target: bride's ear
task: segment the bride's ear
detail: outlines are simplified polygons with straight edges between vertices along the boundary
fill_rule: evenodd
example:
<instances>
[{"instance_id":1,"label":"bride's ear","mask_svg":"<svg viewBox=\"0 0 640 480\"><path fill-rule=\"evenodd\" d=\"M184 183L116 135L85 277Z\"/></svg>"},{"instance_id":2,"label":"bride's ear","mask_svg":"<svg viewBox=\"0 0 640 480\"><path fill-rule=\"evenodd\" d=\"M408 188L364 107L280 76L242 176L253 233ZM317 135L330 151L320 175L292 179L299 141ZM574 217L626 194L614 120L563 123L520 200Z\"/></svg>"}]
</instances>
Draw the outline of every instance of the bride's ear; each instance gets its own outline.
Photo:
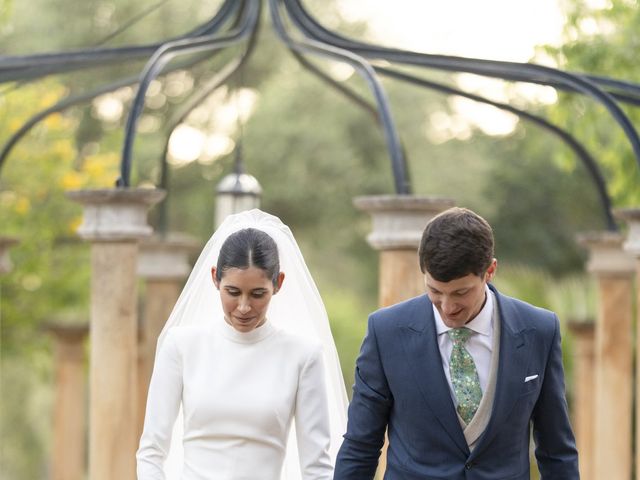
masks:
<instances>
[{"instance_id":1,"label":"bride's ear","mask_svg":"<svg viewBox=\"0 0 640 480\"><path fill-rule=\"evenodd\" d=\"M274 294L278 292L280 289L283 283L285 276L284 272L280 271L282 272L279 272L276 282L275 288L274 290Z\"/></svg>"},{"instance_id":2,"label":"bride's ear","mask_svg":"<svg viewBox=\"0 0 640 480\"><path fill-rule=\"evenodd\" d=\"M219 281L217 280L216 273L216 268L215 266L211 268L211 273L213 282L217 289L219 290Z\"/></svg>"}]
</instances>

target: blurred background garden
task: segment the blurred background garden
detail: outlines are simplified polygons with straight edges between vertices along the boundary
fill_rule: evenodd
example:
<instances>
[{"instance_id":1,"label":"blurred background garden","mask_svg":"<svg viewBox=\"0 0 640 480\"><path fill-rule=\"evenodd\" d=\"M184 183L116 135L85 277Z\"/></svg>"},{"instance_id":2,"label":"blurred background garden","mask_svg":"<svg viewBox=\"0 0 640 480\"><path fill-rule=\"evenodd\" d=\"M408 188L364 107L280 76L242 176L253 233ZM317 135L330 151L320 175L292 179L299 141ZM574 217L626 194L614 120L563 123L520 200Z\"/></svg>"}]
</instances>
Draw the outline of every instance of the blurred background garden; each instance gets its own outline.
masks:
<instances>
[{"instance_id":1,"label":"blurred background garden","mask_svg":"<svg viewBox=\"0 0 640 480\"><path fill-rule=\"evenodd\" d=\"M239 144L245 169L262 185L262 209L278 216L293 229L328 309L348 390L353 380L353 369L368 315L378 304L378 256L365 239L371 228L369 216L353 207L353 197L392 193L395 188L382 130L370 114L304 68L274 34L266 10L254 50L240 70L201 102L170 136L166 220L170 230L187 233L202 243L213 233L217 183L233 170ZM118 177L125 122L136 88L131 84L45 118L14 146L0 170L0 234L18 239L9 252L14 268L0 276L1 393L0 476L7 480L48 479L52 440L54 381L52 338L45 329L49 323L89 323L90 245L76 236L83 209L65 196L65 192L84 188L111 188ZM600 200L589 173L568 147L542 129L492 107L388 79L382 79L405 153L414 194L446 196L486 217L495 229L499 270L495 283L503 292L557 311L565 325L568 320L592 321L596 315L596 290L585 269L586 252L575 239L578 233L606 228ZM532 22L525 9L553 8L558 13L557 39L535 45L526 58L511 58L496 46L466 54L494 60L530 61L559 68L640 82L640 5L634 0L527 2L523 12L512 11L507 2L484 2L479 14L474 2L460 0L440 19L455 44L472 44L484 36L499 37L504 45ZM100 45L117 46L148 44L185 33L213 15L222 2L185 0L131 2L124 0L0 0L0 55L10 56L70 50ZM407 66L404 70L504 102L551 120L575 136L597 159L615 207L640 206L639 169L627 138L603 107L584 97L543 87ZM155 80L148 91L135 142L132 184L141 187L158 185L168 128L185 101L239 51L232 48L189 68L175 70ZM31 79L0 83L0 144L4 144L30 117L66 97L121 78L138 75L146 62L142 60ZM403 48L427 52L430 36L446 34L402 23L417 3L421 16L438 10L437 2L395 2L398 15L372 21L373 2L309 1L304 4L323 24L346 35L388 46L403 40ZM316 58L313 62L336 81L369 98L367 86L349 65ZM417 45L378 28L384 19L399 32L411 28ZM564 350L571 402L572 338L565 334ZM622 106L634 125L640 125L640 110ZM158 205L150 211L150 224L157 228L162 216ZM475 15L474 30L462 20ZM466 53L431 50L427 53ZM501 8L512 15L496 15Z\"/></svg>"}]
</instances>

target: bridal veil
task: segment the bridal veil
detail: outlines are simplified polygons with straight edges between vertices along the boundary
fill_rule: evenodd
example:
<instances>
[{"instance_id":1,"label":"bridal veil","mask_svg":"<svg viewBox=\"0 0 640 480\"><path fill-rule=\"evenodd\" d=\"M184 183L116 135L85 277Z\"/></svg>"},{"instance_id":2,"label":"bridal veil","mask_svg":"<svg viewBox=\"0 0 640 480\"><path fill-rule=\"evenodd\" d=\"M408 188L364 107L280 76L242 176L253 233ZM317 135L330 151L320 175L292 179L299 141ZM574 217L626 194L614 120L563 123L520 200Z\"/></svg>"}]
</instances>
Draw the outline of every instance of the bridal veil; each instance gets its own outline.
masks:
<instances>
[{"instance_id":1,"label":"bridal veil","mask_svg":"<svg viewBox=\"0 0 640 480\"><path fill-rule=\"evenodd\" d=\"M323 344L324 361L331 429L331 460L335 460L346 426L346 418L348 401L343 378L325 307L295 239L289 228L273 215L255 209L227 217L208 242L200 255L170 316L158 340L159 348L169 328L180 325L204 324L224 320L220 298L211 279L211 267L216 265L220 249L225 239L234 232L246 228L253 228L264 231L274 239L278 247L281 271L285 272L286 278L280 291L272 298L267 315L268 321L277 327L291 333L319 340ZM165 465L166 479L179 480L182 466L182 412L177 418L172 437L171 448ZM300 476L295 436L295 427L291 427L282 480L298 480Z\"/></svg>"}]
</instances>

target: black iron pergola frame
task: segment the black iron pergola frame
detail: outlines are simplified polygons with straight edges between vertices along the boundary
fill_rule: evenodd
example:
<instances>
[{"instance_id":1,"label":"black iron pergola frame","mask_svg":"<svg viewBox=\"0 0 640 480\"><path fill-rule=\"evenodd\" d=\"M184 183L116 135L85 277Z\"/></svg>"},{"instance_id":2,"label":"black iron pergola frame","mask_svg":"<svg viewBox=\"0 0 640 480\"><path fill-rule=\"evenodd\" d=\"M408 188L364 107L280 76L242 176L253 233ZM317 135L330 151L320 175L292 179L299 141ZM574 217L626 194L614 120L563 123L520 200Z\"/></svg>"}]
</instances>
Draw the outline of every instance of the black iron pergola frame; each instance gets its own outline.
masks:
<instances>
[{"instance_id":1,"label":"black iron pergola frame","mask_svg":"<svg viewBox=\"0 0 640 480\"><path fill-rule=\"evenodd\" d=\"M377 75L381 75L449 95L457 95L510 112L546 130L561 140L575 153L590 175L602 206L605 224L610 231L617 229L605 180L596 161L579 141L562 128L537 115L524 110L399 70L394 65L408 66L454 72L464 72L516 82L527 82L585 95L602 104L627 137L640 169L640 136L618 103L640 106L640 85L602 76L574 73L531 63L508 62L421 53L377 46L350 39L327 29L311 16L300 0L264 0L268 3L272 24L277 34L304 67L330 84L359 106L370 112L383 129L397 194L410 194L411 188L403 148L389 108L389 102ZM147 59L146 65L139 76L122 79L81 94L67 97L55 105L36 114L11 136L0 151L0 170L16 143L38 123L48 116L127 85L139 85L127 119L119 177L115 186L122 188L129 187L134 143L138 119L144 107L145 95L151 82L161 74L190 67L229 47L245 44L245 48L186 101L167 124L160 187L166 187L168 182L167 155L168 139L171 133L206 96L229 79L248 58L253 48L260 23L262 0L224 0L217 12L206 22L184 35L153 44L115 48L96 47L66 52L18 56L0 56L0 83L30 81L49 75L99 67L120 62ZM344 85L335 81L307 59L306 55L320 56L349 64L364 78L376 102L371 103ZM172 61L188 55L190 60ZM162 0L155 8L167 1Z\"/></svg>"}]
</instances>

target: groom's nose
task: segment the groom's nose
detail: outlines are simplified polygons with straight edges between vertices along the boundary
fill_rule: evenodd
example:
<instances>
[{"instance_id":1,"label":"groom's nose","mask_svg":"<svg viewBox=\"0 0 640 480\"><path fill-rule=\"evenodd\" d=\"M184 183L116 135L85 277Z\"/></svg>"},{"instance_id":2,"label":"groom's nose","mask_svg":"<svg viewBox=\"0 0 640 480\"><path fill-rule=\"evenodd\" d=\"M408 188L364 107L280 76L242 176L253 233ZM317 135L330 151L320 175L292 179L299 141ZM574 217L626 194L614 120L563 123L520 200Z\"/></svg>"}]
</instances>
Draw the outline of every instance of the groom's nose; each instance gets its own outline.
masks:
<instances>
[{"instance_id":1,"label":"groom's nose","mask_svg":"<svg viewBox=\"0 0 640 480\"><path fill-rule=\"evenodd\" d=\"M456 310L455 302L452 301L452 299L443 296L443 297L441 301L441 307L442 311L446 314L450 314Z\"/></svg>"}]
</instances>

